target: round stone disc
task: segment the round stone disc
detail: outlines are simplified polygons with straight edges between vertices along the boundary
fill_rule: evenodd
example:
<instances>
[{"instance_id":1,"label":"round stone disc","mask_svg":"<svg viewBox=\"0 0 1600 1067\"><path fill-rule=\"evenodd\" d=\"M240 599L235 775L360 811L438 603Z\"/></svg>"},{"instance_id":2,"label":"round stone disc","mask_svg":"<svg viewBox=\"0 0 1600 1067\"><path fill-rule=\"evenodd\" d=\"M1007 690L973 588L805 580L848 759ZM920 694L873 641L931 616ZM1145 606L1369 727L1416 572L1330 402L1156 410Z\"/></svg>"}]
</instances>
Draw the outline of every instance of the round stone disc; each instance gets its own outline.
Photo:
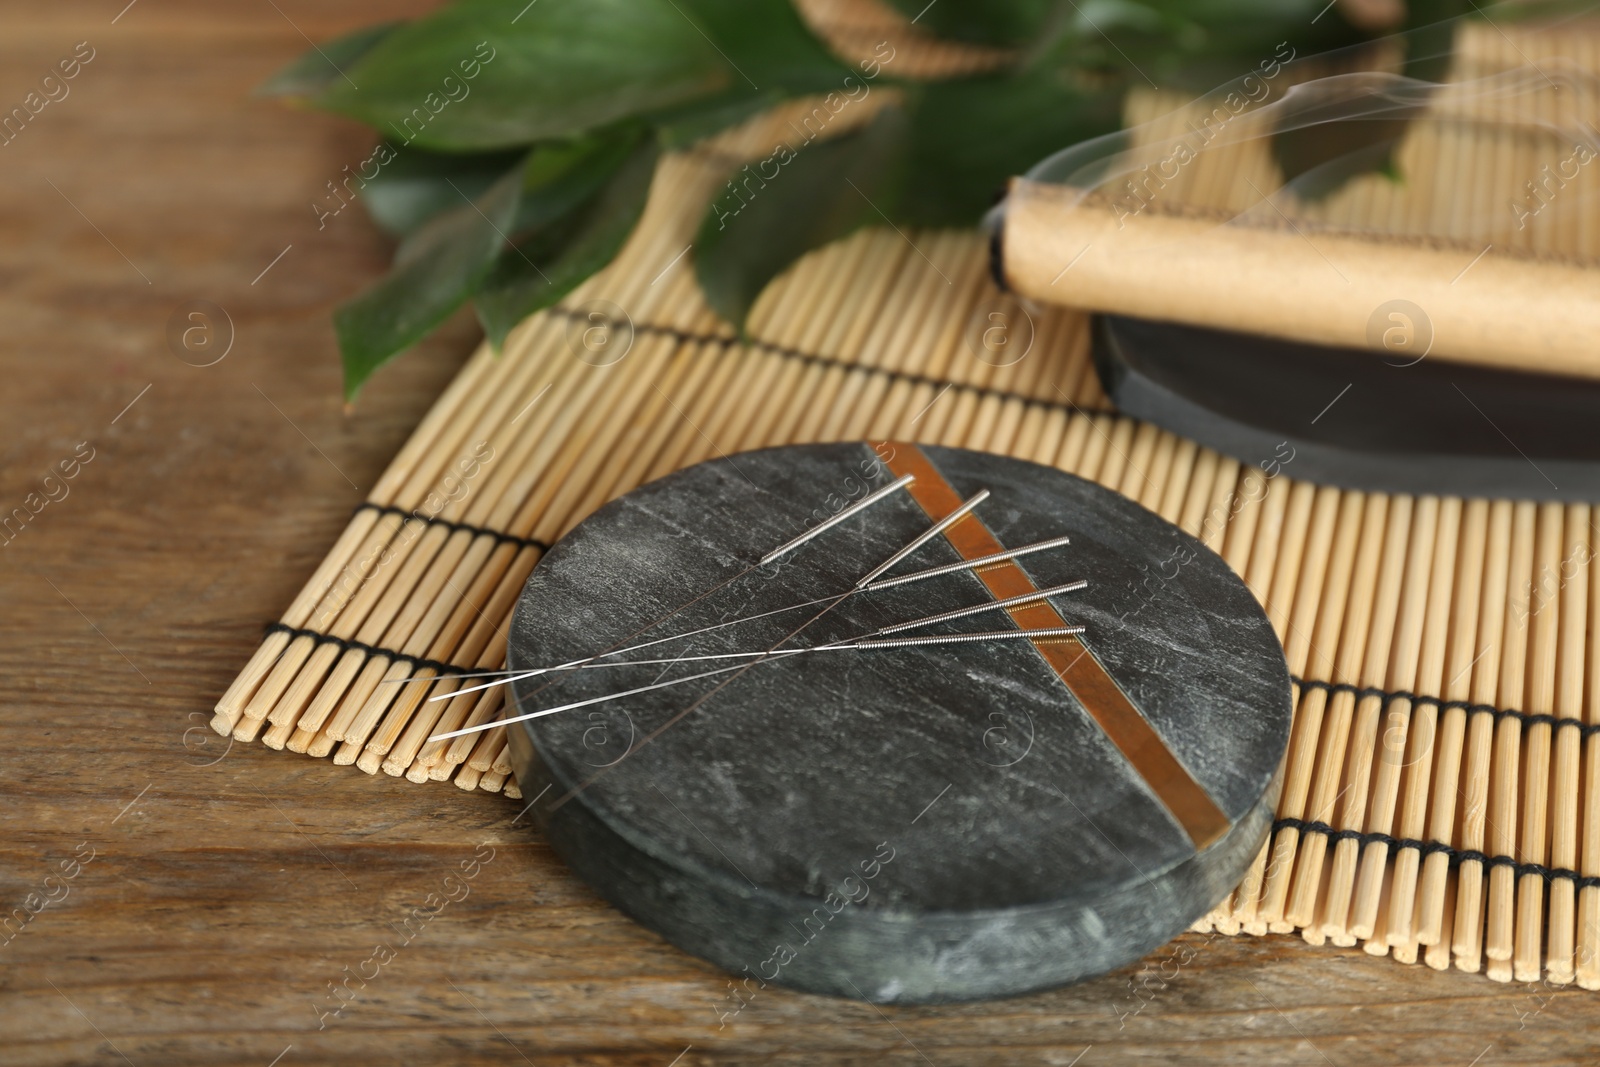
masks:
<instances>
[{"instance_id":1,"label":"round stone disc","mask_svg":"<svg viewBox=\"0 0 1600 1067\"><path fill-rule=\"evenodd\" d=\"M883 1002L932 1002L1023 993L1103 973L1137 959L1183 930L1237 883L1259 851L1269 826L1291 717L1290 683L1282 650L1258 602L1225 563L1197 540L1121 495L1055 469L992 454L902 443L793 446L735 455L676 472L605 505L560 541L534 569L515 614L508 661L517 670L561 664L662 637L671 639L513 685L517 714L601 699L509 727L517 779L550 843L574 870L617 907L687 951L723 966L753 990L766 983ZM898 636L1086 626L1081 636L696 660L687 657L810 647L862 636L893 624L1081 580L1084 590L908 631ZM992 495L889 572L897 576L1068 535L1070 544L984 567L843 597L860 579L981 489ZM765 554L908 473L916 479L764 567Z\"/></svg>"}]
</instances>

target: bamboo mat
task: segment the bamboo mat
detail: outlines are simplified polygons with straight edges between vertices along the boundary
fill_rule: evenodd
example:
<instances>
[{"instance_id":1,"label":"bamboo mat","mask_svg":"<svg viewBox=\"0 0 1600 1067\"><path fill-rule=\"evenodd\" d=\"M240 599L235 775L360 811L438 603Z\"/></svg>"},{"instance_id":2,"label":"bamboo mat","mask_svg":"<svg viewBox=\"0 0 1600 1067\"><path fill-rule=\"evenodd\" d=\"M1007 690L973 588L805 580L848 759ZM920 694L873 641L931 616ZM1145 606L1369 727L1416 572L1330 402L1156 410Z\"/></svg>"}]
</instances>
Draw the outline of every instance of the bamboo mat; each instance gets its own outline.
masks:
<instances>
[{"instance_id":1,"label":"bamboo mat","mask_svg":"<svg viewBox=\"0 0 1600 1067\"><path fill-rule=\"evenodd\" d=\"M1199 925L1226 933L1279 931L1431 966L1600 987L1600 647L1600 568L1589 564L1597 534L1590 505L1361 494L1294 480L1292 463L1242 463L1109 411L1088 360L1085 317L1065 308L1028 313L989 283L984 242L976 233L866 230L808 256L762 294L742 343L704 307L685 256L705 203L737 162L767 152L804 104L662 161L642 225L616 262L560 305L521 324L499 356L480 348L424 419L329 553L217 705L213 727L236 738L406 778L516 795L503 728L427 745L427 735L489 720L502 710L500 688L426 704L425 696L456 691L458 671L501 667L514 599L545 548L603 502L655 477L708 458L781 443L896 438L993 451L1054 465L1123 492L1204 540L1230 563L1265 605L1297 680L1297 711L1274 834L1240 887ZM978 340L996 326L1004 331L1003 360ZM608 333L595 334L594 310L620 308ZM419 673L438 674L433 686L379 684Z\"/></svg>"}]
</instances>

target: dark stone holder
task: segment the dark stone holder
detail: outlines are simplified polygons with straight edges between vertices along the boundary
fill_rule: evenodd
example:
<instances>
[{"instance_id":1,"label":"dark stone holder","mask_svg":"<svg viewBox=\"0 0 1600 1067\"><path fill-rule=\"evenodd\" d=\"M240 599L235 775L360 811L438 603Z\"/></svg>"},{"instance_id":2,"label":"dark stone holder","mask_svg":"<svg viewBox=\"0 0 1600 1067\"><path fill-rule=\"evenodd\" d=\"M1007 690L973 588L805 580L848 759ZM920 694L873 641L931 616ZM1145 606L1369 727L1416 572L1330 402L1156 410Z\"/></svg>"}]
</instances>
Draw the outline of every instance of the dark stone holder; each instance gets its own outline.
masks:
<instances>
[{"instance_id":1,"label":"dark stone holder","mask_svg":"<svg viewBox=\"0 0 1600 1067\"><path fill-rule=\"evenodd\" d=\"M1417 358L1122 316L1095 316L1093 354L1102 385L1119 411L1251 464L1294 457L1287 471L1295 478L1362 491L1587 502L1600 499L1600 436L1593 427L1600 408L1600 381L1452 362L1438 353Z\"/></svg>"},{"instance_id":2,"label":"dark stone holder","mask_svg":"<svg viewBox=\"0 0 1600 1067\"><path fill-rule=\"evenodd\" d=\"M1086 577L1089 589L1054 599L1066 621L1088 626L1085 641L1232 825L1207 848L1196 845L1029 641L808 654L516 724L508 731L519 782L552 846L584 880L642 924L743 979L880 1002L934 1002L1021 994L1103 973L1134 960L1182 931L1241 879L1266 837L1291 718L1290 682L1280 645L1256 600L1220 558L1172 525L1114 492L1048 467L979 452L924 446L924 453L963 497L985 487L994 494L974 514L1010 548L1067 533L1072 544L1018 561L1040 588ZM911 495L901 490L768 567L753 570L637 637L634 631L751 567L767 551L893 478L865 443L776 448L703 463L646 485L603 507L560 541L533 571L514 618L508 658L514 670L549 664L841 592L930 523ZM818 617L788 648L858 635L887 624L990 599L978 577L965 572L850 598ZM724 666L715 662L565 672L515 684L517 710L531 711ZM827 606L821 604L626 654L629 659L769 648ZM941 536L895 569L904 574L960 558ZM1011 628L998 610L932 629L947 632Z\"/></svg>"}]
</instances>

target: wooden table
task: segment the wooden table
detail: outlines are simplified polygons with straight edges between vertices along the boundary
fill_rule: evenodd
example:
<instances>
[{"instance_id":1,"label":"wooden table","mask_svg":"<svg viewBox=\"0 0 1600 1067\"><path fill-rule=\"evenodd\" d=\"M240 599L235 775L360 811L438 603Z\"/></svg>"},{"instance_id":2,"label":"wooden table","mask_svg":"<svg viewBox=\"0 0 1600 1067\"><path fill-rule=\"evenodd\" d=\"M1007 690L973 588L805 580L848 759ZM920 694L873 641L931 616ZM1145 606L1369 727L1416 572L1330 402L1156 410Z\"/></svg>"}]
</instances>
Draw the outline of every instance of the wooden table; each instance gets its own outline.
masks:
<instances>
[{"instance_id":1,"label":"wooden table","mask_svg":"<svg viewBox=\"0 0 1600 1067\"><path fill-rule=\"evenodd\" d=\"M0 3L0 104L8 111L83 40L94 58L0 153L0 322L4 322L0 510L44 504L0 546L4 612L0 872L0 914L53 898L0 945L0 1064L271 1064L275 1063L812 1064L1536 1064L1600 1062L1600 996L1431 971L1287 938L1185 938L1137 967L1067 990L996 1003L895 1010L767 990L730 1018L727 977L667 945L598 901L516 820L516 802L222 741L202 732L211 706L476 339L466 316L370 384L355 415L343 414L329 311L383 268L387 244L355 208L318 224L311 204L346 165L365 159L372 135L350 124L250 98L250 89L312 40L429 4L292 0L106 0L53 6ZM168 322L198 299L213 302L232 320L233 346L216 365L191 367L168 348ZM404 923L462 862L488 855L461 898L422 922ZM76 458L72 479L45 481L46 472Z\"/></svg>"}]
</instances>

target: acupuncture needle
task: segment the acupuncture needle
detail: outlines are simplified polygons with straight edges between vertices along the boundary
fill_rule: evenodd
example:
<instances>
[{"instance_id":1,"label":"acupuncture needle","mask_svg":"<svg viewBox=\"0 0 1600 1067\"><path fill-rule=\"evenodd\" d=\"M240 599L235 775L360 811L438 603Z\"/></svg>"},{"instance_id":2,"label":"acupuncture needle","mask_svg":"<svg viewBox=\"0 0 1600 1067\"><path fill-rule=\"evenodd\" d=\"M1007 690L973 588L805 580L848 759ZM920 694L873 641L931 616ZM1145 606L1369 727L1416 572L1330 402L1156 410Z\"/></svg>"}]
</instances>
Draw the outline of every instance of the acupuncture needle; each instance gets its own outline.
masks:
<instances>
[{"instance_id":1,"label":"acupuncture needle","mask_svg":"<svg viewBox=\"0 0 1600 1067\"><path fill-rule=\"evenodd\" d=\"M380 684L403 684L438 681L441 677L458 678L504 678L510 675L525 677L583 667L595 660L604 659L651 646L696 635L785 612L841 599L845 594L833 595L769 610L756 615L746 616L690 631L597 654L587 658L549 667L526 670L503 669L466 672L452 672L448 675L422 675L393 679L383 679ZM639 660L626 662L650 663L674 661Z\"/></svg>"},{"instance_id":2,"label":"acupuncture needle","mask_svg":"<svg viewBox=\"0 0 1600 1067\"><path fill-rule=\"evenodd\" d=\"M822 533L844 521L856 513L894 492L912 483L915 479L915 475L907 474L890 484L870 494L862 500L764 555L756 567L763 566L794 550Z\"/></svg>"},{"instance_id":3,"label":"acupuncture needle","mask_svg":"<svg viewBox=\"0 0 1600 1067\"><path fill-rule=\"evenodd\" d=\"M1043 600L1056 595L1079 591L1087 587L1088 581L1081 579L997 601L956 609L910 621L903 622L882 627L871 636L886 635L957 619L988 611L1004 609Z\"/></svg>"},{"instance_id":4,"label":"acupuncture needle","mask_svg":"<svg viewBox=\"0 0 1600 1067\"><path fill-rule=\"evenodd\" d=\"M667 659L623 660L603 664L599 663L587 664L579 669L594 669L613 666L656 665L772 655L790 655L801 652L840 648L881 647L863 645L858 642L878 638L994 610L1006 609L1085 589L1089 583L1082 579L1005 599L966 607L882 627L859 637L801 649L783 650L771 653L758 651L711 653ZM938 635L965 638L973 635Z\"/></svg>"},{"instance_id":5,"label":"acupuncture needle","mask_svg":"<svg viewBox=\"0 0 1600 1067\"><path fill-rule=\"evenodd\" d=\"M798 653L836 648L879 647L854 644L850 642L877 638L997 609L1003 609L1044 599L1053 596L1082 590L1089 584L1085 579L999 601L993 601L883 627L855 639L798 649L780 650L775 652L757 651L710 653L664 659L631 659L584 663L571 667L539 668L541 672L569 669L589 670L631 666L662 665L764 656L784 656ZM466 689L457 690L431 698L431 702L503 684L497 680ZM808 603L815 604L840 597L830 597Z\"/></svg>"},{"instance_id":6,"label":"acupuncture needle","mask_svg":"<svg viewBox=\"0 0 1600 1067\"><path fill-rule=\"evenodd\" d=\"M626 752L619 760L598 769L582 782L571 788L551 803L550 811L556 810L594 783L602 776L611 772L629 756L643 749L704 705L743 675L742 670L720 681L708 691L702 694L647 734ZM814 624L836 607L835 603L810 616L807 620L773 645L769 651L775 651ZM745 669L765 661L755 660L745 665Z\"/></svg>"},{"instance_id":7,"label":"acupuncture needle","mask_svg":"<svg viewBox=\"0 0 1600 1067\"><path fill-rule=\"evenodd\" d=\"M800 654L825 651L882 649L1002 640L1035 639L1076 635L1085 632L1085 626L1076 625L1032 630L1015 630L900 638L856 639L807 648L742 654L766 657L756 662L767 662ZM440 741L596 704L675 686L705 678L751 667L754 663L742 663L609 694L431 736L428 741Z\"/></svg>"},{"instance_id":8,"label":"acupuncture needle","mask_svg":"<svg viewBox=\"0 0 1600 1067\"><path fill-rule=\"evenodd\" d=\"M872 591L915 582L951 573L980 568L989 564L1010 560L1040 551L1069 544L1071 539L1065 535L969 560L965 560L901 576L881 579L867 585L864 591Z\"/></svg>"},{"instance_id":9,"label":"acupuncture needle","mask_svg":"<svg viewBox=\"0 0 1600 1067\"><path fill-rule=\"evenodd\" d=\"M859 587L853 587L809 618L798 627L780 640L768 650L768 655L726 668L721 668L715 671L702 673L703 674L656 684L638 691L642 692L672 684L680 684L685 681L692 680L696 677L705 677L730 671L736 671L741 672L724 682L716 686L709 692L698 699L654 731L641 742L641 746L651 741L702 704L709 698L742 675L744 671L758 664L773 658L771 654L779 651L779 647L812 625L819 619L833 610L847 597L859 591ZM479 689L488 688L498 684L507 684L520 680L521 676L515 675L494 682L481 684L472 689ZM479 729L486 729L509 722L518 721L524 721L524 718L506 719L480 725L464 732L473 732ZM897 485L909 484L912 476L908 475L901 478ZM470 690L460 690L448 695L452 698ZM444 735L434 735L428 739L431 741L443 739ZM443 694L430 698L430 702L436 701L446 694ZM869 502L865 500L856 506L857 509ZM598 657L590 657L586 660L575 662L589 662ZM873 496L880 496L886 490L881 490ZM541 688L528 696L534 696L543 689ZM813 534L821 530L813 530ZM460 736L457 734L449 736Z\"/></svg>"},{"instance_id":10,"label":"acupuncture needle","mask_svg":"<svg viewBox=\"0 0 1600 1067\"><path fill-rule=\"evenodd\" d=\"M652 645L661 645L667 641L681 640L686 637L697 637L703 633L707 633L744 622L750 622L787 611L797 611L801 608L808 608L835 600L844 600L855 593L861 592L868 581L905 558L940 534L949 529L952 524L989 498L989 490L980 490L959 507L924 531L878 566L854 585L853 589L847 589L841 593L835 593L829 597L819 597L814 600L807 600L756 614L751 614L722 622L715 622L711 625L702 625L701 629L672 634L668 637L659 637L649 641L641 641L636 645L630 645L625 648L615 648L588 659L599 659L604 656L619 656L623 653L632 653L635 649L648 648ZM795 542L790 540L789 545L782 545L781 549L775 549L768 554L768 558L773 558L773 552L786 552ZM825 526L820 526L812 531L805 536L815 536L823 531ZM913 475L906 475L907 479Z\"/></svg>"},{"instance_id":11,"label":"acupuncture needle","mask_svg":"<svg viewBox=\"0 0 1600 1067\"><path fill-rule=\"evenodd\" d=\"M889 570L930 540L970 513L975 507L990 497L990 491L986 488L980 490L948 515L934 524L927 530L857 582L855 590L860 591L885 572Z\"/></svg>"},{"instance_id":12,"label":"acupuncture needle","mask_svg":"<svg viewBox=\"0 0 1600 1067\"><path fill-rule=\"evenodd\" d=\"M830 519L771 551L758 562L731 576L636 630L622 640L628 640L651 629L705 599L767 563L799 547L816 536L862 511L915 481L915 475L906 474L841 511ZM612 649L558 666L563 669L586 663L617 650ZM537 673L547 673L552 668L546 668ZM457 690L453 696L470 690Z\"/></svg>"},{"instance_id":13,"label":"acupuncture needle","mask_svg":"<svg viewBox=\"0 0 1600 1067\"><path fill-rule=\"evenodd\" d=\"M792 610L845 599L864 589L868 582L911 554L971 511L990 496L989 489L982 489L945 518L938 521L861 580L850 590L827 597L819 598L716 624L679 634L633 645L627 648L612 650L600 655L608 657L673 640L695 636L718 629ZM820 533L823 527L819 527L810 534Z\"/></svg>"},{"instance_id":14,"label":"acupuncture needle","mask_svg":"<svg viewBox=\"0 0 1600 1067\"><path fill-rule=\"evenodd\" d=\"M716 630L843 598L851 594L847 592L798 603L617 649L565 664L525 671L506 669L451 673L450 678L497 678L509 680L513 674L521 678L571 669L591 662L667 642L695 636ZM1070 537L1061 536L976 558L936 567L893 578L879 580L861 588L860 592L869 592L974 569L1069 544ZM438 681L441 675L421 675L412 677L382 680L384 684L405 684ZM629 662L654 663L662 661L649 660ZM456 695L464 691L458 690L449 695Z\"/></svg>"},{"instance_id":15,"label":"acupuncture needle","mask_svg":"<svg viewBox=\"0 0 1600 1067\"><path fill-rule=\"evenodd\" d=\"M563 672L607 658L670 641L693 636L735 624L818 604L829 604L829 610L847 598L863 591L867 582L905 558L960 519L989 497L990 491L983 488L949 515L939 520L897 551L849 590L830 596L704 627L697 630L656 639L610 650L558 665L492 675L498 680L441 693L429 698L430 703L493 687L498 684L509 683L547 674ZM767 555L770 559L821 532L828 524L824 524ZM857 504L857 509L870 501L870 497ZM879 495L898 486L888 486Z\"/></svg>"},{"instance_id":16,"label":"acupuncture needle","mask_svg":"<svg viewBox=\"0 0 1600 1067\"><path fill-rule=\"evenodd\" d=\"M906 474L889 484L869 494L860 501L844 509L826 521L766 554L757 564L746 568L637 630L632 636L642 633L710 596L740 578L799 547L825 531L868 508L915 481L915 475ZM597 657L592 656L572 662L580 663Z\"/></svg>"}]
</instances>

